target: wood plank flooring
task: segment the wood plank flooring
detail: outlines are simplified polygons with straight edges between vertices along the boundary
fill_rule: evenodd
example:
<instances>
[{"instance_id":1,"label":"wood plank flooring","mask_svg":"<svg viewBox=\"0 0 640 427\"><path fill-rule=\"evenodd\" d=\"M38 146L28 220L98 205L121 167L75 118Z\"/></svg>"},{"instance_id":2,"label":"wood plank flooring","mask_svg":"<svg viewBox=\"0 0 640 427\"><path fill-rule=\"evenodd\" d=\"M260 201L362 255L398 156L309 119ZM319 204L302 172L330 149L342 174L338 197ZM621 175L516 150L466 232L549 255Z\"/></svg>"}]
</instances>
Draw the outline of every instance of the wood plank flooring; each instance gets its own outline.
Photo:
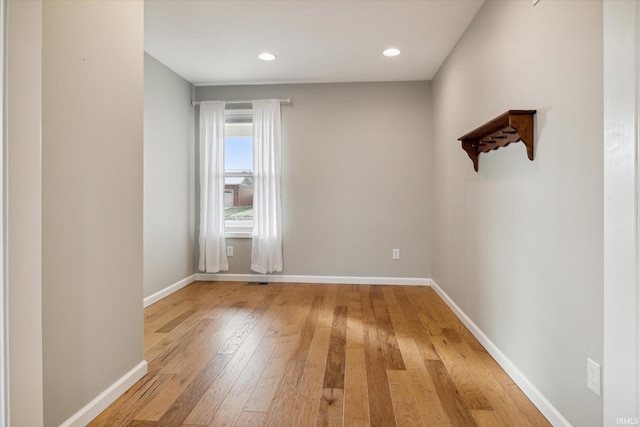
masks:
<instances>
[{"instance_id":1,"label":"wood plank flooring","mask_svg":"<svg viewBox=\"0 0 640 427\"><path fill-rule=\"evenodd\" d=\"M266 426L528 426L549 426L548 422L430 287L364 285L270 284L266 286L223 282L196 282L145 309L145 357L149 365L149 373L95 419L89 426L145 427Z\"/></svg>"}]
</instances>

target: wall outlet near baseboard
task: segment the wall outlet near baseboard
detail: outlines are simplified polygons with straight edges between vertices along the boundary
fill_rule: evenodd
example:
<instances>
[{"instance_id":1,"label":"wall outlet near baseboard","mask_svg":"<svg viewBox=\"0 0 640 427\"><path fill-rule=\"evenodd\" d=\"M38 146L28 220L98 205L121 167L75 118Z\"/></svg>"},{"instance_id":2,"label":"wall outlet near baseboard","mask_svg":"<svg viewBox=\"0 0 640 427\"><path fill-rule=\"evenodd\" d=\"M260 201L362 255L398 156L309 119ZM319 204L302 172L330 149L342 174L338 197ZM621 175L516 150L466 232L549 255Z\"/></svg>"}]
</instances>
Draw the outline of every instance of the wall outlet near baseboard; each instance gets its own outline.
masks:
<instances>
[{"instance_id":1,"label":"wall outlet near baseboard","mask_svg":"<svg viewBox=\"0 0 640 427\"><path fill-rule=\"evenodd\" d=\"M226 255L229 257L233 257L234 255L234 247L232 246L227 246L226 249Z\"/></svg>"},{"instance_id":2,"label":"wall outlet near baseboard","mask_svg":"<svg viewBox=\"0 0 640 427\"><path fill-rule=\"evenodd\" d=\"M397 260L400 259L400 249L393 249L392 252L392 258L393 260Z\"/></svg>"},{"instance_id":3,"label":"wall outlet near baseboard","mask_svg":"<svg viewBox=\"0 0 640 427\"><path fill-rule=\"evenodd\" d=\"M600 365L595 362L589 358L587 358L587 387L599 396L601 395L601 374Z\"/></svg>"}]
</instances>

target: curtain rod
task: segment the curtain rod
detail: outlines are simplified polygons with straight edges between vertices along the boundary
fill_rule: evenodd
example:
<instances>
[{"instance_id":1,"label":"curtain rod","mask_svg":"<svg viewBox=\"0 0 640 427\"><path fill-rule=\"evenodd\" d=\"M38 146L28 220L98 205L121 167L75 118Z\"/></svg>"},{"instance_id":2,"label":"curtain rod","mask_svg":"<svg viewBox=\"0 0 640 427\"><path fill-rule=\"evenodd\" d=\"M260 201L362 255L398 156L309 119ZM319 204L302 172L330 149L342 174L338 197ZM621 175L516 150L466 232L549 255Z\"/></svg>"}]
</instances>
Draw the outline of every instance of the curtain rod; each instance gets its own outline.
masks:
<instances>
[{"instance_id":1,"label":"curtain rod","mask_svg":"<svg viewBox=\"0 0 640 427\"><path fill-rule=\"evenodd\" d=\"M226 104L234 105L237 104L250 104L254 101L250 100L237 100L233 101L225 101ZM291 98L287 98L285 99L278 99L281 105L291 105ZM193 101L191 102L193 106L198 105L200 105L202 101Z\"/></svg>"}]
</instances>

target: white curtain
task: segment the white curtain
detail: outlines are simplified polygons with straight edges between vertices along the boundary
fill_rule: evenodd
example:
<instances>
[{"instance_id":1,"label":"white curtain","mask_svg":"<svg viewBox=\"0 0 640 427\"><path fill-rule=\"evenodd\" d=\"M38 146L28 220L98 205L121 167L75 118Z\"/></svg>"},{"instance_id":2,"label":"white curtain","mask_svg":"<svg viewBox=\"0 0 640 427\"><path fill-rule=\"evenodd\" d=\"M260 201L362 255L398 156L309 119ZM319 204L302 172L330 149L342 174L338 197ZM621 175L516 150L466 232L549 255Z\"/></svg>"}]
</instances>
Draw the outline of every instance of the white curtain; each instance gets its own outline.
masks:
<instances>
[{"instance_id":1,"label":"white curtain","mask_svg":"<svg viewBox=\"0 0 640 427\"><path fill-rule=\"evenodd\" d=\"M211 273L228 270L228 260L226 254L224 205L224 136L225 114L225 101L208 101L200 103L200 130L199 134L200 174L200 197L199 270L204 272Z\"/></svg>"},{"instance_id":2,"label":"white curtain","mask_svg":"<svg viewBox=\"0 0 640 427\"><path fill-rule=\"evenodd\" d=\"M251 270L264 274L281 271L283 267L282 244L281 191L281 121L280 104L278 100L255 100L253 104L254 192L253 204L254 208L254 221L252 239Z\"/></svg>"}]
</instances>

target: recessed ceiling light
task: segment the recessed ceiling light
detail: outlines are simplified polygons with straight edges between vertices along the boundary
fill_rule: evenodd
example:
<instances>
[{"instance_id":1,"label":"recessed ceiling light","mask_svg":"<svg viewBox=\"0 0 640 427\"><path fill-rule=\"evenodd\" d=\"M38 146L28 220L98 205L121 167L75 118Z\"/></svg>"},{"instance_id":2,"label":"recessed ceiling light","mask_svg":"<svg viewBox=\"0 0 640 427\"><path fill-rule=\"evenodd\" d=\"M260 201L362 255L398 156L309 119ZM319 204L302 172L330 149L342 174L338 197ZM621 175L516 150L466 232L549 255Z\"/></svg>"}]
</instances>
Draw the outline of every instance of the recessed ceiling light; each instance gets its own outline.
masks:
<instances>
[{"instance_id":1,"label":"recessed ceiling light","mask_svg":"<svg viewBox=\"0 0 640 427\"><path fill-rule=\"evenodd\" d=\"M393 57L397 56L401 54L401 52L399 49L395 48L389 48L383 51L383 55L387 57Z\"/></svg>"},{"instance_id":2,"label":"recessed ceiling light","mask_svg":"<svg viewBox=\"0 0 640 427\"><path fill-rule=\"evenodd\" d=\"M276 56L273 54L268 52L264 52L259 55L258 54L258 58L264 61L272 61L276 59Z\"/></svg>"}]
</instances>

